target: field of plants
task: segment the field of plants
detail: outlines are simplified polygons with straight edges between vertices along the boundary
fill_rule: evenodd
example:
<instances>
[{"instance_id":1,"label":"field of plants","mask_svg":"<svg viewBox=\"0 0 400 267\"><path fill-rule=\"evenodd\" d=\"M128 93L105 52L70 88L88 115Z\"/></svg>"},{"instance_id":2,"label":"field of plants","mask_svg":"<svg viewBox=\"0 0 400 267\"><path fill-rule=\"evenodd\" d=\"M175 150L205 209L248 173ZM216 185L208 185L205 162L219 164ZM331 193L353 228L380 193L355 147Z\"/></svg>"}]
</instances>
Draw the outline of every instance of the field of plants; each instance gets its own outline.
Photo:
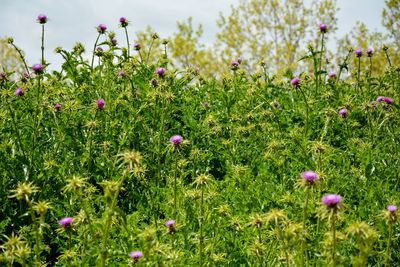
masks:
<instances>
[{"instance_id":1,"label":"field of plants","mask_svg":"<svg viewBox=\"0 0 400 267\"><path fill-rule=\"evenodd\" d=\"M242 67L246 58L234 58L226 64L226 74L211 79L202 75L202 70L197 68L177 69L171 66L167 40L160 47L121 42L117 44L104 23L97 26L98 37L87 61L82 55L86 49L79 43L71 50L55 49L64 60L60 70L49 70L44 53L46 15L39 15L37 19L43 30L41 61L28 67L22 52L12 38L8 39L9 46L19 53L25 72L0 72L0 165L1 175L0 198L0 266L398 266L400 262L400 247L397 205L399 201L400 144L400 68L394 65L388 46L350 48L333 71L326 68L324 39L330 25L316 23L314 29L320 43L308 46L307 52L300 60L311 66L312 71L278 77L267 71L266 62L261 62L256 70L250 72ZM373 72L374 58L379 54L386 59L385 68L380 75ZM151 49L163 50L156 64L148 62ZM120 30L125 31L129 21L122 16L119 21Z\"/></svg>"}]
</instances>

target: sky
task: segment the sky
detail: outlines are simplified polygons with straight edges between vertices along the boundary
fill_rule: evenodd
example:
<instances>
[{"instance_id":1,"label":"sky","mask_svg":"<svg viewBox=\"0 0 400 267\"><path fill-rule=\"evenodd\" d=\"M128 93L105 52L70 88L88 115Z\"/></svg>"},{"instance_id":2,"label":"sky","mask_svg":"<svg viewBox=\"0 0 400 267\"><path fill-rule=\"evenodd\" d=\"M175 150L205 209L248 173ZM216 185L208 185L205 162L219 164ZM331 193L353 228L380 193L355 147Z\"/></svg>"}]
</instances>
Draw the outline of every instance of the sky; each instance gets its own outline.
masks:
<instances>
[{"instance_id":1,"label":"sky","mask_svg":"<svg viewBox=\"0 0 400 267\"><path fill-rule=\"evenodd\" d=\"M202 24L204 32L202 42L209 44L213 43L218 29L216 22L221 11L225 15L229 14L230 6L238 4L239 0L165 0L161 1L151 0L0 0L0 37L13 37L16 44L25 51L29 65L39 62L41 55L41 26L36 22L37 14L46 14L50 21L46 24L45 45L45 58L52 64L49 68L58 68L62 61L61 56L54 53L54 48L61 46L69 51L77 41L82 42L87 50L91 50L97 35L95 27L102 22L111 30L115 31L120 44L125 44L122 29L118 27L119 17L124 16L130 21L129 32L131 39L135 32L145 29L149 25L163 38L170 36L176 29L176 22L181 21L191 16L195 25ZM364 22L370 30L384 31L381 22L381 12L384 6L384 0L338 0L339 11L338 16L338 29L337 36L341 36L349 32L358 20Z\"/></svg>"}]
</instances>

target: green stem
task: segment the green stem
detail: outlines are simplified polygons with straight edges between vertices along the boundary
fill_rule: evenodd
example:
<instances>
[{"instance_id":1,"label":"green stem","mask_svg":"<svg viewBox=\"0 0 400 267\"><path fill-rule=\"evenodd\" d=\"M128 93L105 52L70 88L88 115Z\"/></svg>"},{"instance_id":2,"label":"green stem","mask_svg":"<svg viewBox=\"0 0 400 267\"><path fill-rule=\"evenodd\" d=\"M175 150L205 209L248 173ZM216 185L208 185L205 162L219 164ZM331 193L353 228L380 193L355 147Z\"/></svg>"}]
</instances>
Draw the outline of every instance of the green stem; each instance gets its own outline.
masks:
<instances>
[{"instance_id":1,"label":"green stem","mask_svg":"<svg viewBox=\"0 0 400 267\"><path fill-rule=\"evenodd\" d=\"M200 266L203 266L203 248L204 244L203 229L203 222L204 222L203 218L204 212L203 208L204 202L204 188L202 185L201 191L201 195L200 214L200 226L199 249L199 258Z\"/></svg>"},{"instance_id":2,"label":"green stem","mask_svg":"<svg viewBox=\"0 0 400 267\"><path fill-rule=\"evenodd\" d=\"M300 86L299 89L303 97L304 103L305 101L306 113L306 123L304 133L304 138L307 139L308 132L309 120L309 104L308 106L307 98L304 91L303 91Z\"/></svg>"},{"instance_id":3,"label":"green stem","mask_svg":"<svg viewBox=\"0 0 400 267\"><path fill-rule=\"evenodd\" d=\"M95 55L97 45L99 38L101 34L100 32L97 37L94 45L92 54L91 67L91 71L93 71L93 67Z\"/></svg>"},{"instance_id":4,"label":"green stem","mask_svg":"<svg viewBox=\"0 0 400 267\"><path fill-rule=\"evenodd\" d=\"M178 157L176 157L175 161L175 165L174 182L174 219L176 219L177 213L177 184L178 168Z\"/></svg>"},{"instance_id":5,"label":"green stem","mask_svg":"<svg viewBox=\"0 0 400 267\"><path fill-rule=\"evenodd\" d=\"M28 75L30 73L28 67L26 63L25 58L21 50L22 49L20 49L13 43L11 43L14 48L15 48L18 53L20 57L22 62L23 62L25 69Z\"/></svg>"},{"instance_id":6,"label":"green stem","mask_svg":"<svg viewBox=\"0 0 400 267\"><path fill-rule=\"evenodd\" d=\"M44 24L42 24L42 29L41 44L41 63L43 66L43 68L45 64L44 55L44 32L45 32L44 28Z\"/></svg>"},{"instance_id":7,"label":"green stem","mask_svg":"<svg viewBox=\"0 0 400 267\"><path fill-rule=\"evenodd\" d=\"M130 57L130 45L128 33L127 28L128 27L124 27L125 33L127 44L127 54L129 60Z\"/></svg>"},{"instance_id":8,"label":"green stem","mask_svg":"<svg viewBox=\"0 0 400 267\"><path fill-rule=\"evenodd\" d=\"M120 191L124 182L126 176L124 175L122 178L114 195L110 206L107 213L106 221L103 233L102 245L101 254L101 262L100 267L105 267L108 254L107 251L107 243L111 226L112 217L117 201Z\"/></svg>"},{"instance_id":9,"label":"green stem","mask_svg":"<svg viewBox=\"0 0 400 267\"><path fill-rule=\"evenodd\" d=\"M306 266L306 264L305 264L307 260L306 251L305 246L306 248L305 237L306 227L307 211L308 203L309 199L310 191L307 187L306 189L306 196L305 203L303 209L303 223L302 221L303 227L303 235L301 241L301 266Z\"/></svg>"},{"instance_id":10,"label":"green stem","mask_svg":"<svg viewBox=\"0 0 400 267\"><path fill-rule=\"evenodd\" d=\"M389 222L389 233L387 241L387 245L385 257L385 263L384 265L385 267L390 266L391 248L391 241L393 233L393 226L391 222Z\"/></svg>"},{"instance_id":11,"label":"green stem","mask_svg":"<svg viewBox=\"0 0 400 267\"><path fill-rule=\"evenodd\" d=\"M334 209L332 212L331 226L332 238L332 266L335 267L336 265L336 214Z\"/></svg>"}]
</instances>

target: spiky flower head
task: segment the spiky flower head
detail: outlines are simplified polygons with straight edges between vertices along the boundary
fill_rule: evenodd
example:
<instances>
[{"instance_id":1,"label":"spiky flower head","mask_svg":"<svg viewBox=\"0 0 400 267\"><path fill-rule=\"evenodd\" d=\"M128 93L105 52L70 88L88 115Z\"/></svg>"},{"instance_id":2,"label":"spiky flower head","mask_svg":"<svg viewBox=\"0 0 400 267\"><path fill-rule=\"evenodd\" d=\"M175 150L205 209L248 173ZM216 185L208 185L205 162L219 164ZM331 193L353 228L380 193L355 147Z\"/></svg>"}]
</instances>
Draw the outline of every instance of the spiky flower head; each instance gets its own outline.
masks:
<instances>
[{"instance_id":1,"label":"spiky flower head","mask_svg":"<svg viewBox=\"0 0 400 267\"><path fill-rule=\"evenodd\" d=\"M299 77L295 77L290 81L292 82L290 82L292 86L297 87L299 86L300 82L300 78Z\"/></svg>"},{"instance_id":2,"label":"spiky flower head","mask_svg":"<svg viewBox=\"0 0 400 267\"><path fill-rule=\"evenodd\" d=\"M59 221L59 225L64 228L70 227L74 219L71 217L65 217L67 218L63 218Z\"/></svg>"},{"instance_id":3,"label":"spiky flower head","mask_svg":"<svg viewBox=\"0 0 400 267\"><path fill-rule=\"evenodd\" d=\"M340 109L338 113L342 118L346 118L348 113L348 110L345 108L341 109Z\"/></svg>"},{"instance_id":4,"label":"spiky flower head","mask_svg":"<svg viewBox=\"0 0 400 267\"><path fill-rule=\"evenodd\" d=\"M139 43L135 43L133 46L134 50L138 51L141 50L141 45Z\"/></svg>"},{"instance_id":5,"label":"spiky flower head","mask_svg":"<svg viewBox=\"0 0 400 267\"><path fill-rule=\"evenodd\" d=\"M356 57L361 57L363 53L362 49L359 48L354 50L354 55L355 53Z\"/></svg>"},{"instance_id":6,"label":"spiky flower head","mask_svg":"<svg viewBox=\"0 0 400 267\"><path fill-rule=\"evenodd\" d=\"M128 26L129 22L125 17L120 17L119 21L122 28L123 26L124 28Z\"/></svg>"},{"instance_id":7,"label":"spiky flower head","mask_svg":"<svg viewBox=\"0 0 400 267\"><path fill-rule=\"evenodd\" d=\"M22 87L21 89L20 87L15 90L15 95L19 97L23 95L23 92Z\"/></svg>"},{"instance_id":8,"label":"spiky flower head","mask_svg":"<svg viewBox=\"0 0 400 267\"><path fill-rule=\"evenodd\" d=\"M170 138L170 143L176 147L182 144L183 141L183 137L180 135L175 135Z\"/></svg>"},{"instance_id":9,"label":"spiky flower head","mask_svg":"<svg viewBox=\"0 0 400 267\"><path fill-rule=\"evenodd\" d=\"M39 64L35 64L32 66L32 70L37 74L39 74L43 73L43 65L38 63Z\"/></svg>"},{"instance_id":10,"label":"spiky flower head","mask_svg":"<svg viewBox=\"0 0 400 267\"><path fill-rule=\"evenodd\" d=\"M100 99L96 100L96 105L98 109L103 109L105 105L105 100L103 99Z\"/></svg>"},{"instance_id":11,"label":"spiky flower head","mask_svg":"<svg viewBox=\"0 0 400 267\"><path fill-rule=\"evenodd\" d=\"M45 24L48 20L47 16L44 14L39 14L37 17L37 22L41 24Z\"/></svg>"},{"instance_id":12,"label":"spiky flower head","mask_svg":"<svg viewBox=\"0 0 400 267\"><path fill-rule=\"evenodd\" d=\"M301 176L302 184L306 187L311 187L316 183L319 178L318 174L310 170L302 173Z\"/></svg>"},{"instance_id":13,"label":"spiky flower head","mask_svg":"<svg viewBox=\"0 0 400 267\"><path fill-rule=\"evenodd\" d=\"M99 24L96 29L97 29L98 33L103 34L106 32L107 28L108 27L104 24Z\"/></svg>"},{"instance_id":14,"label":"spiky flower head","mask_svg":"<svg viewBox=\"0 0 400 267\"><path fill-rule=\"evenodd\" d=\"M30 196L34 193L38 192L38 188L35 186L34 186L32 182L28 183L26 182L22 182L24 183L19 182L16 189L11 190L11 191L13 194L8 197L13 198L18 198L16 199L21 200L26 199L24 200L28 201Z\"/></svg>"},{"instance_id":15,"label":"spiky flower head","mask_svg":"<svg viewBox=\"0 0 400 267\"><path fill-rule=\"evenodd\" d=\"M159 77L164 77L166 70L165 68L161 67L159 68L157 68L156 73Z\"/></svg>"},{"instance_id":16,"label":"spiky flower head","mask_svg":"<svg viewBox=\"0 0 400 267\"><path fill-rule=\"evenodd\" d=\"M337 77L336 73L334 72L330 72L328 75L329 79L333 79Z\"/></svg>"},{"instance_id":17,"label":"spiky flower head","mask_svg":"<svg viewBox=\"0 0 400 267\"><path fill-rule=\"evenodd\" d=\"M398 219L397 206L392 204L387 206L385 211L383 215L384 219L388 222L386 223L395 223Z\"/></svg>"},{"instance_id":18,"label":"spiky flower head","mask_svg":"<svg viewBox=\"0 0 400 267\"><path fill-rule=\"evenodd\" d=\"M213 178L212 175L208 174L201 174L197 176L194 182L194 185L195 183L197 187L206 186L211 182L212 182Z\"/></svg>"},{"instance_id":19,"label":"spiky flower head","mask_svg":"<svg viewBox=\"0 0 400 267\"><path fill-rule=\"evenodd\" d=\"M322 33L326 33L328 29L328 28L327 24L321 23L319 26L319 28Z\"/></svg>"},{"instance_id":20,"label":"spiky flower head","mask_svg":"<svg viewBox=\"0 0 400 267\"><path fill-rule=\"evenodd\" d=\"M326 206L328 208L335 208L341 203L342 197L340 195L334 194L330 194L323 196L321 199L322 204Z\"/></svg>"},{"instance_id":21,"label":"spiky flower head","mask_svg":"<svg viewBox=\"0 0 400 267\"><path fill-rule=\"evenodd\" d=\"M375 51L371 48L368 48L366 51L366 53L368 57L372 57L372 56L374 52Z\"/></svg>"},{"instance_id":22,"label":"spiky flower head","mask_svg":"<svg viewBox=\"0 0 400 267\"><path fill-rule=\"evenodd\" d=\"M387 104L393 104L394 100L393 99L389 97L386 97L382 100Z\"/></svg>"},{"instance_id":23,"label":"spiky flower head","mask_svg":"<svg viewBox=\"0 0 400 267\"><path fill-rule=\"evenodd\" d=\"M236 70L237 70L240 64L238 61L231 61L230 63L231 69L235 71Z\"/></svg>"},{"instance_id":24,"label":"spiky flower head","mask_svg":"<svg viewBox=\"0 0 400 267\"><path fill-rule=\"evenodd\" d=\"M140 258L144 257L143 256L143 253L140 251L134 251L130 253L129 256L136 262L140 260Z\"/></svg>"}]
</instances>

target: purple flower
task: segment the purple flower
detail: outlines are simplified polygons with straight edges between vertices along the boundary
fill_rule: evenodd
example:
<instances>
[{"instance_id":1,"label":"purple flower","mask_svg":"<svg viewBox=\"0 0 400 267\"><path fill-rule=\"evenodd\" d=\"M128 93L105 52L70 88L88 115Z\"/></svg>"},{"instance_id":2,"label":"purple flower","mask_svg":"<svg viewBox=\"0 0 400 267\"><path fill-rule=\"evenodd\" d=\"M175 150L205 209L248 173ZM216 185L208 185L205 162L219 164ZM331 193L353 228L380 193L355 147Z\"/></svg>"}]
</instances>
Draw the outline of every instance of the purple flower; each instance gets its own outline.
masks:
<instances>
[{"instance_id":1,"label":"purple flower","mask_svg":"<svg viewBox=\"0 0 400 267\"><path fill-rule=\"evenodd\" d=\"M391 213L395 213L397 210L397 206L393 205L388 205L387 207L387 211Z\"/></svg>"},{"instance_id":2,"label":"purple flower","mask_svg":"<svg viewBox=\"0 0 400 267\"><path fill-rule=\"evenodd\" d=\"M18 97L23 95L23 92L22 88L17 88L15 91L15 95L18 96Z\"/></svg>"},{"instance_id":3,"label":"purple flower","mask_svg":"<svg viewBox=\"0 0 400 267\"><path fill-rule=\"evenodd\" d=\"M340 109L338 113L342 118L346 118L348 113L348 110L345 108L341 109Z\"/></svg>"},{"instance_id":4,"label":"purple flower","mask_svg":"<svg viewBox=\"0 0 400 267\"><path fill-rule=\"evenodd\" d=\"M143 253L140 251L134 251L129 254L129 255L133 260L137 261L141 258L143 257Z\"/></svg>"},{"instance_id":5,"label":"purple flower","mask_svg":"<svg viewBox=\"0 0 400 267\"><path fill-rule=\"evenodd\" d=\"M383 99L386 97L382 96L378 96L376 100L377 102L381 102L385 100Z\"/></svg>"},{"instance_id":6,"label":"purple flower","mask_svg":"<svg viewBox=\"0 0 400 267\"><path fill-rule=\"evenodd\" d=\"M4 72L0 72L0 79L1 81L6 80L7 76L8 75Z\"/></svg>"},{"instance_id":7,"label":"purple flower","mask_svg":"<svg viewBox=\"0 0 400 267\"><path fill-rule=\"evenodd\" d=\"M59 221L59 225L64 228L68 227L72 224L73 220L73 218L71 217L65 217L67 218L63 218Z\"/></svg>"},{"instance_id":8,"label":"purple flower","mask_svg":"<svg viewBox=\"0 0 400 267\"><path fill-rule=\"evenodd\" d=\"M337 205L341 203L342 197L340 195L334 194L330 194L323 196L321 199L322 204L328 207L329 208L333 208L337 207Z\"/></svg>"},{"instance_id":9,"label":"purple flower","mask_svg":"<svg viewBox=\"0 0 400 267\"><path fill-rule=\"evenodd\" d=\"M205 108L209 108L209 102L205 101L202 103L203 108L204 107Z\"/></svg>"},{"instance_id":10,"label":"purple flower","mask_svg":"<svg viewBox=\"0 0 400 267\"><path fill-rule=\"evenodd\" d=\"M240 65L242 63L242 59L239 57L238 56L237 61Z\"/></svg>"},{"instance_id":11,"label":"purple flower","mask_svg":"<svg viewBox=\"0 0 400 267\"><path fill-rule=\"evenodd\" d=\"M291 83L291 85L296 87L299 86L300 82L300 78L296 77L292 79L290 83Z\"/></svg>"},{"instance_id":12,"label":"purple flower","mask_svg":"<svg viewBox=\"0 0 400 267\"><path fill-rule=\"evenodd\" d=\"M372 57L372 56L374 52L375 51L371 48L368 48L366 51L366 53L368 57Z\"/></svg>"},{"instance_id":13,"label":"purple flower","mask_svg":"<svg viewBox=\"0 0 400 267\"><path fill-rule=\"evenodd\" d=\"M336 78L336 73L334 72L330 72L328 75L329 78L332 79Z\"/></svg>"},{"instance_id":14,"label":"purple flower","mask_svg":"<svg viewBox=\"0 0 400 267\"><path fill-rule=\"evenodd\" d=\"M168 220L165 222L165 226L169 228L174 227L175 221L176 220Z\"/></svg>"},{"instance_id":15,"label":"purple flower","mask_svg":"<svg viewBox=\"0 0 400 267\"><path fill-rule=\"evenodd\" d=\"M362 50L363 49L356 49L354 52L354 53L357 57L361 57L363 53Z\"/></svg>"},{"instance_id":16,"label":"purple flower","mask_svg":"<svg viewBox=\"0 0 400 267\"><path fill-rule=\"evenodd\" d=\"M39 14L37 18L37 21L41 24L45 24L47 21L48 20L46 15L42 14Z\"/></svg>"},{"instance_id":17,"label":"purple flower","mask_svg":"<svg viewBox=\"0 0 400 267\"><path fill-rule=\"evenodd\" d=\"M103 99L98 99L97 101L96 99L96 104L98 108L99 109L103 109L105 105L105 100Z\"/></svg>"},{"instance_id":18,"label":"purple flower","mask_svg":"<svg viewBox=\"0 0 400 267\"><path fill-rule=\"evenodd\" d=\"M141 45L137 43L136 42L133 46L134 50L139 51L141 49Z\"/></svg>"},{"instance_id":19,"label":"purple flower","mask_svg":"<svg viewBox=\"0 0 400 267\"><path fill-rule=\"evenodd\" d=\"M38 74L43 72L43 65L41 64L34 64L32 67L32 69L34 72Z\"/></svg>"},{"instance_id":20,"label":"purple flower","mask_svg":"<svg viewBox=\"0 0 400 267\"><path fill-rule=\"evenodd\" d=\"M383 101L387 104L391 104L395 101L393 99L388 97L384 97Z\"/></svg>"},{"instance_id":21,"label":"purple flower","mask_svg":"<svg viewBox=\"0 0 400 267\"><path fill-rule=\"evenodd\" d=\"M161 77L163 77L165 75L166 69L162 67L161 67L156 70L156 74Z\"/></svg>"},{"instance_id":22,"label":"purple flower","mask_svg":"<svg viewBox=\"0 0 400 267\"><path fill-rule=\"evenodd\" d=\"M319 178L319 177L315 172L311 171L306 171L301 174L301 178L305 181L312 184L316 182Z\"/></svg>"},{"instance_id":23,"label":"purple flower","mask_svg":"<svg viewBox=\"0 0 400 267\"><path fill-rule=\"evenodd\" d=\"M56 103L54 106L54 109L55 107L56 111L60 111L62 106L60 105L62 104Z\"/></svg>"},{"instance_id":24,"label":"purple flower","mask_svg":"<svg viewBox=\"0 0 400 267\"><path fill-rule=\"evenodd\" d=\"M175 146L179 146L183 141L183 137L180 135L175 135L170 138L170 142Z\"/></svg>"},{"instance_id":25,"label":"purple flower","mask_svg":"<svg viewBox=\"0 0 400 267\"><path fill-rule=\"evenodd\" d=\"M322 23L319 25L320 30L322 33L326 33L328 28L328 26L326 24Z\"/></svg>"},{"instance_id":26,"label":"purple flower","mask_svg":"<svg viewBox=\"0 0 400 267\"><path fill-rule=\"evenodd\" d=\"M97 29L98 33L103 34L104 34L107 28L108 27L104 24L99 24L97 27Z\"/></svg>"},{"instance_id":27,"label":"purple flower","mask_svg":"<svg viewBox=\"0 0 400 267\"><path fill-rule=\"evenodd\" d=\"M125 17L120 17L119 21L122 28L123 27L127 27L129 22L128 21Z\"/></svg>"},{"instance_id":28,"label":"purple flower","mask_svg":"<svg viewBox=\"0 0 400 267\"><path fill-rule=\"evenodd\" d=\"M122 70L121 69L118 73L118 76L121 77L125 77L125 72Z\"/></svg>"},{"instance_id":29,"label":"purple flower","mask_svg":"<svg viewBox=\"0 0 400 267\"><path fill-rule=\"evenodd\" d=\"M237 61L231 61L230 66L231 64L231 69L233 70L237 70L240 63Z\"/></svg>"},{"instance_id":30,"label":"purple flower","mask_svg":"<svg viewBox=\"0 0 400 267\"><path fill-rule=\"evenodd\" d=\"M112 45L115 46L117 45L117 40L114 36L111 40Z\"/></svg>"}]
</instances>

